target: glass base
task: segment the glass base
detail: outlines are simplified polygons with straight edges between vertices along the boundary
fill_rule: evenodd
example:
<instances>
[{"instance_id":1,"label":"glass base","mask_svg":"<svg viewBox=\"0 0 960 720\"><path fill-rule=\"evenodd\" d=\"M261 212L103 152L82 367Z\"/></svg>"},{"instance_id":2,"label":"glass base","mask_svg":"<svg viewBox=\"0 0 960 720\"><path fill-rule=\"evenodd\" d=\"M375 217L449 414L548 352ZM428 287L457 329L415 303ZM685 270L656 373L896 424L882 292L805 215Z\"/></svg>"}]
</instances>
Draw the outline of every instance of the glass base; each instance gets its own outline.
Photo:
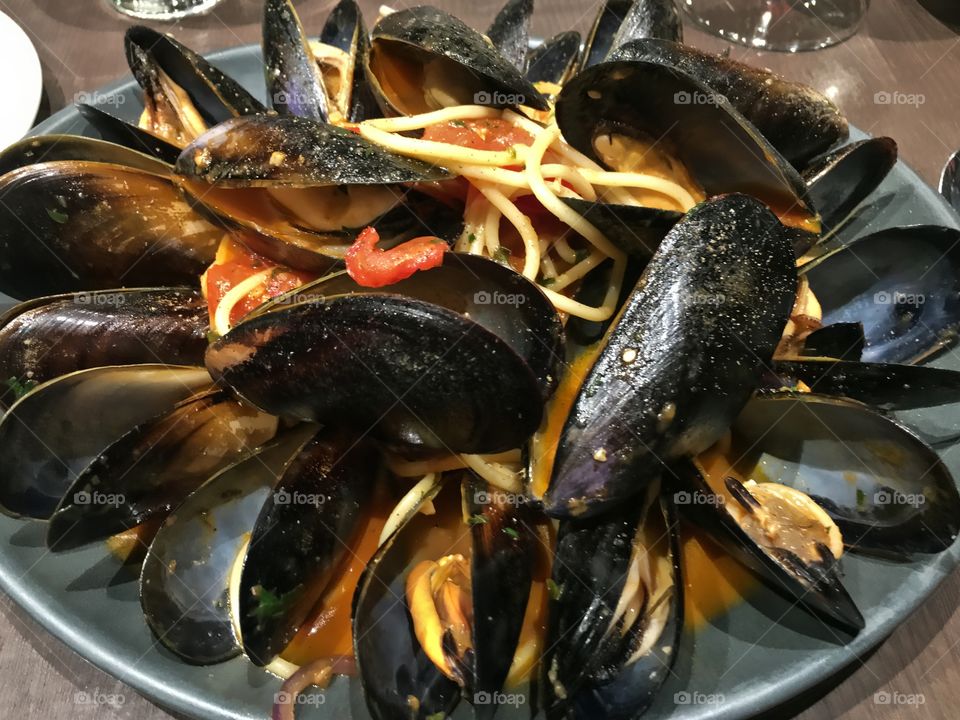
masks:
<instances>
[{"instance_id":1,"label":"glass base","mask_svg":"<svg viewBox=\"0 0 960 720\"><path fill-rule=\"evenodd\" d=\"M869 6L869 0L679 0L689 18L705 31L736 43L758 49L791 52L820 49L842 42L857 32Z\"/></svg>"},{"instance_id":2,"label":"glass base","mask_svg":"<svg viewBox=\"0 0 960 720\"><path fill-rule=\"evenodd\" d=\"M139 19L159 21L175 20L208 12L223 0L108 0L109 4L120 13Z\"/></svg>"}]
</instances>

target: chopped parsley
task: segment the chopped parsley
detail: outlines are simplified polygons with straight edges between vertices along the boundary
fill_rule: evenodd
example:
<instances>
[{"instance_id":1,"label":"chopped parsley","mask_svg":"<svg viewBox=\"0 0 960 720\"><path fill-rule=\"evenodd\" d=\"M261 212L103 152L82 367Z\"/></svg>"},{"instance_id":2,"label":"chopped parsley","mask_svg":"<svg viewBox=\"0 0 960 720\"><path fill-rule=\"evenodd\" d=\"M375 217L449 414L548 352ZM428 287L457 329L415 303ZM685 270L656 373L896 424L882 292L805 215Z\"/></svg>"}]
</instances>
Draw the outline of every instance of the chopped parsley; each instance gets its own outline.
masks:
<instances>
[{"instance_id":1,"label":"chopped parsley","mask_svg":"<svg viewBox=\"0 0 960 720\"><path fill-rule=\"evenodd\" d=\"M585 261L590 255L590 251L584 248L579 248L575 250L575 262L578 263Z\"/></svg>"},{"instance_id":2,"label":"chopped parsley","mask_svg":"<svg viewBox=\"0 0 960 720\"><path fill-rule=\"evenodd\" d=\"M548 287L556 283L556 278L544 278L539 281L540 285L544 287Z\"/></svg>"},{"instance_id":3,"label":"chopped parsley","mask_svg":"<svg viewBox=\"0 0 960 720\"><path fill-rule=\"evenodd\" d=\"M441 711L431 715L426 718L426 720L443 720L447 717L444 711Z\"/></svg>"},{"instance_id":4,"label":"chopped parsley","mask_svg":"<svg viewBox=\"0 0 960 720\"><path fill-rule=\"evenodd\" d=\"M300 596L300 585L281 596L258 584L252 590L257 602L256 606L249 613L256 618L259 624L283 614L286 610Z\"/></svg>"},{"instance_id":5,"label":"chopped parsley","mask_svg":"<svg viewBox=\"0 0 960 720\"><path fill-rule=\"evenodd\" d=\"M480 514L474 514L469 517L467 523L471 526L485 524L489 521L484 515Z\"/></svg>"},{"instance_id":6,"label":"chopped parsley","mask_svg":"<svg viewBox=\"0 0 960 720\"><path fill-rule=\"evenodd\" d=\"M513 528L505 527L507 528L503 528L502 532L514 539L519 539L519 535L518 531Z\"/></svg>"},{"instance_id":7,"label":"chopped parsley","mask_svg":"<svg viewBox=\"0 0 960 720\"><path fill-rule=\"evenodd\" d=\"M555 601L559 599L561 594L561 587L551 578L546 579L546 587L548 591L550 598Z\"/></svg>"},{"instance_id":8,"label":"chopped parsley","mask_svg":"<svg viewBox=\"0 0 960 720\"><path fill-rule=\"evenodd\" d=\"M7 389L14 394L15 399L19 400L38 385L35 381L28 379L22 381L15 377L10 377L6 382Z\"/></svg>"},{"instance_id":9,"label":"chopped parsley","mask_svg":"<svg viewBox=\"0 0 960 720\"><path fill-rule=\"evenodd\" d=\"M475 242L477 238L476 239L476 234L471 232L468 236L468 241L471 243Z\"/></svg>"},{"instance_id":10,"label":"chopped parsley","mask_svg":"<svg viewBox=\"0 0 960 720\"><path fill-rule=\"evenodd\" d=\"M47 209L47 213L50 218L55 222L62 225L66 223L69 219L67 214L60 210L56 208Z\"/></svg>"},{"instance_id":11,"label":"chopped parsley","mask_svg":"<svg viewBox=\"0 0 960 720\"><path fill-rule=\"evenodd\" d=\"M462 120L452 120L449 124L454 127L466 127L466 123Z\"/></svg>"},{"instance_id":12,"label":"chopped parsley","mask_svg":"<svg viewBox=\"0 0 960 720\"><path fill-rule=\"evenodd\" d=\"M209 330L206 335L206 338L209 344L212 344L221 338L220 334L214 330Z\"/></svg>"},{"instance_id":13,"label":"chopped parsley","mask_svg":"<svg viewBox=\"0 0 960 720\"><path fill-rule=\"evenodd\" d=\"M499 263L504 264L508 264L510 260L511 256L511 251L507 248L503 246L499 246L496 250L493 255L493 259Z\"/></svg>"},{"instance_id":14,"label":"chopped parsley","mask_svg":"<svg viewBox=\"0 0 960 720\"><path fill-rule=\"evenodd\" d=\"M858 508L864 507L866 498L865 494L859 487L856 491L856 503Z\"/></svg>"}]
</instances>

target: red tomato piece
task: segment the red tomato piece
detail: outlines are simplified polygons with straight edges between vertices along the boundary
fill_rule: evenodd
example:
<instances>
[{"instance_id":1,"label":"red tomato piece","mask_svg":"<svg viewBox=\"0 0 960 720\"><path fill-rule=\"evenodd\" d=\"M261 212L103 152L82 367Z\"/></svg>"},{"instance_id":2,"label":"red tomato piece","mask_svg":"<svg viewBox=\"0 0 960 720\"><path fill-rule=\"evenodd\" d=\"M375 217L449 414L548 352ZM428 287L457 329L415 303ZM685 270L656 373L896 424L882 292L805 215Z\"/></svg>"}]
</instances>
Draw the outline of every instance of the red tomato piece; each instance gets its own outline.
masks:
<instances>
[{"instance_id":1,"label":"red tomato piece","mask_svg":"<svg viewBox=\"0 0 960 720\"><path fill-rule=\"evenodd\" d=\"M430 236L418 237L405 242L389 250L379 250L376 246L380 236L374 228L366 227L347 251L345 258L348 274L359 284L366 287L381 287L395 283L412 275L419 270L424 270L436 267L442 264L444 255L448 248L445 242L439 238Z\"/></svg>"}]
</instances>

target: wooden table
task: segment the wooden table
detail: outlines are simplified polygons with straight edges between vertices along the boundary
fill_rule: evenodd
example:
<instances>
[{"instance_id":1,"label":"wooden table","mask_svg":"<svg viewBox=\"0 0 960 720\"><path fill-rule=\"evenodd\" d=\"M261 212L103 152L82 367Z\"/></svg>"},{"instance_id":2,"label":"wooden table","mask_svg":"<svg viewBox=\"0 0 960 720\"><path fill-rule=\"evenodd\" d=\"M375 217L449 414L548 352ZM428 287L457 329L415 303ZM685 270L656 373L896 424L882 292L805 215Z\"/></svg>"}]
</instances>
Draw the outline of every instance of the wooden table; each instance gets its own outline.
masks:
<instances>
[{"instance_id":1,"label":"wooden table","mask_svg":"<svg viewBox=\"0 0 960 720\"><path fill-rule=\"evenodd\" d=\"M891 135L899 142L902 158L935 187L945 158L960 146L960 110L957 65L960 60L960 19L942 23L927 11L951 7L953 0L875 0L861 34L839 46L812 54L780 55L733 48L732 56L767 66L830 93L856 126L874 135ZM960 685L960 615L956 608L960 582L960 573L954 573L916 614L906 621L875 653L855 661L849 671L770 717L924 720L958 717L957 690ZM0 596L0 716L5 718L84 719L110 717L152 720L171 716L81 659ZM0 0L0 9L22 25L35 43L43 65L45 95L41 118L75 101L78 92L97 88L127 73L120 39L129 22L107 7L105 0ZM227 0L209 16L158 26L199 51L259 41L261 0ZM568 28L587 29L595 11L596 0L538 0L540 10L534 24L534 33L545 37ZM473 25L483 27L498 7L501 0L431 0ZM308 31L316 32L334 0L302 0L297 4ZM117 709L77 702L77 693L123 694L124 703ZM925 702L917 707L874 702L876 693L922 694ZM725 44L688 28L687 41L704 48L720 50ZM877 102L877 93L913 95L916 103L886 104ZM377 0L360 0L370 18L376 13Z\"/></svg>"}]
</instances>

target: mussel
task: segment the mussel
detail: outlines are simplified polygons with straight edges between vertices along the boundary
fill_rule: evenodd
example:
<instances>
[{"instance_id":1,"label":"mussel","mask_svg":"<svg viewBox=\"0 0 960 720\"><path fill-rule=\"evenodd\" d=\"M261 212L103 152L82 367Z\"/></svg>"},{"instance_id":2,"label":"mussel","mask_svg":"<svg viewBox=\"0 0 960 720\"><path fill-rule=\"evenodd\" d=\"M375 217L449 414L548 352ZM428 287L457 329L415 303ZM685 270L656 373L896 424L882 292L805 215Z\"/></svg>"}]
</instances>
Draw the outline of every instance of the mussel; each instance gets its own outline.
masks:
<instances>
[{"instance_id":1,"label":"mussel","mask_svg":"<svg viewBox=\"0 0 960 720\"><path fill-rule=\"evenodd\" d=\"M530 40L530 28L534 7L534 0L509 0L498 13L485 34L503 56L508 60L522 73L526 71L526 64Z\"/></svg>"},{"instance_id":2,"label":"mussel","mask_svg":"<svg viewBox=\"0 0 960 720\"><path fill-rule=\"evenodd\" d=\"M330 103L320 70L302 25L291 0L267 0L264 4L262 28L264 68L268 92L273 109L280 113L313 119L326 122L330 113Z\"/></svg>"},{"instance_id":3,"label":"mussel","mask_svg":"<svg viewBox=\"0 0 960 720\"><path fill-rule=\"evenodd\" d=\"M535 84L544 83L561 86L573 76L577 69L577 64L580 56L581 36L577 31L566 31L542 43L531 51L526 61L526 76L529 81Z\"/></svg>"},{"instance_id":4,"label":"mussel","mask_svg":"<svg viewBox=\"0 0 960 720\"><path fill-rule=\"evenodd\" d=\"M581 65L581 70L605 61L613 51L632 40L654 38L682 42L682 23L674 0L606 0L595 19L587 39Z\"/></svg>"},{"instance_id":5,"label":"mussel","mask_svg":"<svg viewBox=\"0 0 960 720\"><path fill-rule=\"evenodd\" d=\"M169 165L153 156L140 152L131 152L131 148L120 144L74 135L43 135L26 138L9 146L0 153L0 177L11 171L27 166L45 162L66 161L101 162L117 164L163 175L169 171ZM171 163L176 159L176 153L169 162Z\"/></svg>"}]
</instances>

